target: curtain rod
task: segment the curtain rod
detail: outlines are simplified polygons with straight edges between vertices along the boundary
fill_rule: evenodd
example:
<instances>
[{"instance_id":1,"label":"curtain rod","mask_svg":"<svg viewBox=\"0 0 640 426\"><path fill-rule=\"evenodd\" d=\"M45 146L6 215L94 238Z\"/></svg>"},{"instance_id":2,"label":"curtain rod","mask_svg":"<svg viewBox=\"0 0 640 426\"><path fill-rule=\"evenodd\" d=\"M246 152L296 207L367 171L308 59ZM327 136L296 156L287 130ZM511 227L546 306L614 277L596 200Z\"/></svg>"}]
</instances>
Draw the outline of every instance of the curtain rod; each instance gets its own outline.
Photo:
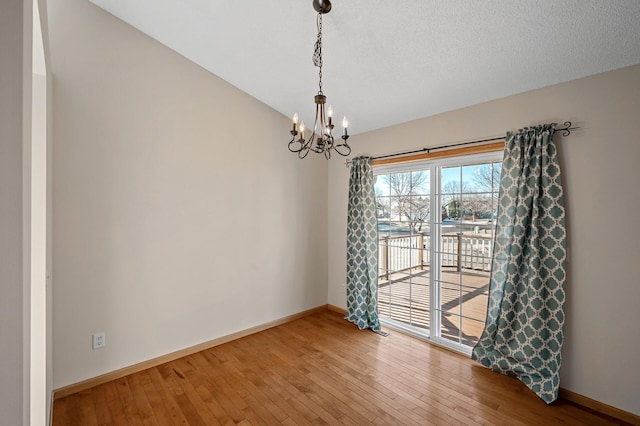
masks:
<instances>
[{"instance_id":1,"label":"curtain rod","mask_svg":"<svg viewBox=\"0 0 640 426\"><path fill-rule=\"evenodd\" d=\"M504 137L496 137L494 138L490 138L465 142L429 148L425 148L393 154L389 154L375 157L372 157L372 160L376 160L396 157L424 152L428 153L435 150L439 150L463 146L483 143L495 141L504 140ZM579 129L579 127L572 127L572 123L570 121L566 121L562 124L566 127L554 129L554 133L561 132L563 137L569 136L572 130ZM348 159L345 163L348 168L351 163L351 159Z\"/></svg>"}]
</instances>

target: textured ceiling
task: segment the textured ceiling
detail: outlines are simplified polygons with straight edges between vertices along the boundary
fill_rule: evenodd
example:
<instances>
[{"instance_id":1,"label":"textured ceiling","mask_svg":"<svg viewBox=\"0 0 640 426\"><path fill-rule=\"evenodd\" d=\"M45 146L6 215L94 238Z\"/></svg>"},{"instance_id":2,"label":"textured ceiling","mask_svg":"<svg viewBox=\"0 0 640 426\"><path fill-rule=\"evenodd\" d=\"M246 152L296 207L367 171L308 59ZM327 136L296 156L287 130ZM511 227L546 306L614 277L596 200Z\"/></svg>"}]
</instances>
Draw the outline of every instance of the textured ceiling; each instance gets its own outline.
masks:
<instances>
[{"instance_id":1,"label":"textured ceiling","mask_svg":"<svg viewBox=\"0 0 640 426\"><path fill-rule=\"evenodd\" d=\"M333 0L333 9L323 20L323 91L338 116L348 115L351 133L359 133L622 67L640 63L640 1L636 0L449 0ZM313 97L317 91L317 70L311 61L316 34L316 14L310 0L247 1L225 0L90 0L99 6L266 104L288 116L297 111L307 124L313 121Z\"/></svg>"}]
</instances>

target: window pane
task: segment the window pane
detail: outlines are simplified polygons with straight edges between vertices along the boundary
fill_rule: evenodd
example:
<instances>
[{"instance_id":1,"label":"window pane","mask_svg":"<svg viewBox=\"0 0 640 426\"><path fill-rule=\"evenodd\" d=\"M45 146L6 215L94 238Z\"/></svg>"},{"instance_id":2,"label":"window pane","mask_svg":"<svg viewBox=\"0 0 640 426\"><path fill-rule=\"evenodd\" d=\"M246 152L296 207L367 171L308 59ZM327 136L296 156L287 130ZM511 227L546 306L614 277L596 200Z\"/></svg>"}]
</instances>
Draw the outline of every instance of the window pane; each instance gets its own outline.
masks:
<instances>
[{"instance_id":1,"label":"window pane","mask_svg":"<svg viewBox=\"0 0 640 426\"><path fill-rule=\"evenodd\" d=\"M461 183L461 167L457 166L455 167L448 167L442 168L441 175L441 194L451 194L458 193L462 192Z\"/></svg>"},{"instance_id":2,"label":"window pane","mask_svg":"<svg viewBox=\"0 0 640 426\"><path fill-rule=\"evenodd\" d=\"M411 190L411 194L415 196L419 196L428 197L430 193L430 175L429 171L420 171L416 172L412 172Z\"/></svg>"},{"instance_id":3,"label":"window pane","mask_svg":"<svg viewBox=\"0 0 640 426\"><path fill-rule=\"evenodd\" d=\"M460 194L449 193L441 195L441 204L442 208L441 217L443 221L451 222L455 221L459 221L461 218L461 202L462 200Z\"/></svg>"},{"instance_id":4,"label":"window pane","mask_svg":"<svg viewBox=\"0 0 640 426\"><path fill-rule=\"evenodd\" d=\"M374 184L374 189L376 197L387 196L391 196L389 183L387 175L380 175L378 176L374 176L375 183Z\"/></svg>"}]
</instances>

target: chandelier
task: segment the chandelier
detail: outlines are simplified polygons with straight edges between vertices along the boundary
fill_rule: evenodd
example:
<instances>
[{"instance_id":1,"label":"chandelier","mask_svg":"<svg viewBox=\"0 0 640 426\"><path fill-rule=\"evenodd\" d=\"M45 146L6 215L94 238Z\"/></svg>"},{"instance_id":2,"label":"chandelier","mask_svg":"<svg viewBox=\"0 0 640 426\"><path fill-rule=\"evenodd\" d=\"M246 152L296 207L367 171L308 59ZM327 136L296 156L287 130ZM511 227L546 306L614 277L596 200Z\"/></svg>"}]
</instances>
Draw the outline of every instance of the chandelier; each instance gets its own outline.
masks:
<instances>
[{"instance_id":1,"label":"chandelier","mask_svg":"<svg viewBox=\"0 0 640 426\"><path fill-rule=\"evenodd\" d=\"M341 143L335 143L333 133L333 110L330 104L325 110L326 98L322 90L322 15L328 13L332 6L330 0L313 0L313 7L318 12L317 19L317 26L318 32L313 55L313 64L319 68L319 89L313 100L316 104L314 125L306 139L305 134L306 129L303 121L299 121L298 113L293 114L293 129L290 131L292 138L288 145L288 149L292 152L297 153L300 159L305 158L309 152L324 154L326 159L330 159L332 150L342 156L347 156L351 153L351 149L347 143L348 135L348 122L345 116L342 121L343 131Z\"/></svg>"}]
</instances>

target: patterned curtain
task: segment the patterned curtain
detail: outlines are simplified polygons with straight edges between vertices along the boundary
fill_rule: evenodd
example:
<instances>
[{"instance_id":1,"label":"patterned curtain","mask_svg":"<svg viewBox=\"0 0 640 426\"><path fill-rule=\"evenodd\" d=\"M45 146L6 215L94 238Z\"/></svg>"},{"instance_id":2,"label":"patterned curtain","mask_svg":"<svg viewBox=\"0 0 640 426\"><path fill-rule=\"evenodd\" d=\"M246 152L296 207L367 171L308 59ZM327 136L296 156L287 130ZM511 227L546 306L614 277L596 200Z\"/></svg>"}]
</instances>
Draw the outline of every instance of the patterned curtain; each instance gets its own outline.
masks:
<instances>
[{"instance_id":1,"label":"patterned curtain","mask_svg":"<svg viewBox=\"0 0 640 426\"><path fill-rule=\"evenodd\" d=\"M507 133L500 185L496 229L486 324L479 341L472 351L472 358L500 373L516 377L547 403L554 402L558 394L564 319L566 242L565 215L560 170L553 138L555 123Z\"/></svg>"},{"instance_id":2,"label":"patterned curtain","mask_svg":"<svg viewBox=\"0 0 640 426\"><path fill-rule=\"evenodd\" d=\"M347 310L346 319L356 324L359 329L370 329L380 333L377 300L378 270L378 242L377 213L373 175L370 157L357 157L352 160L349 185L348 213L347 224Z\"/></svg>"}]
</instances>

